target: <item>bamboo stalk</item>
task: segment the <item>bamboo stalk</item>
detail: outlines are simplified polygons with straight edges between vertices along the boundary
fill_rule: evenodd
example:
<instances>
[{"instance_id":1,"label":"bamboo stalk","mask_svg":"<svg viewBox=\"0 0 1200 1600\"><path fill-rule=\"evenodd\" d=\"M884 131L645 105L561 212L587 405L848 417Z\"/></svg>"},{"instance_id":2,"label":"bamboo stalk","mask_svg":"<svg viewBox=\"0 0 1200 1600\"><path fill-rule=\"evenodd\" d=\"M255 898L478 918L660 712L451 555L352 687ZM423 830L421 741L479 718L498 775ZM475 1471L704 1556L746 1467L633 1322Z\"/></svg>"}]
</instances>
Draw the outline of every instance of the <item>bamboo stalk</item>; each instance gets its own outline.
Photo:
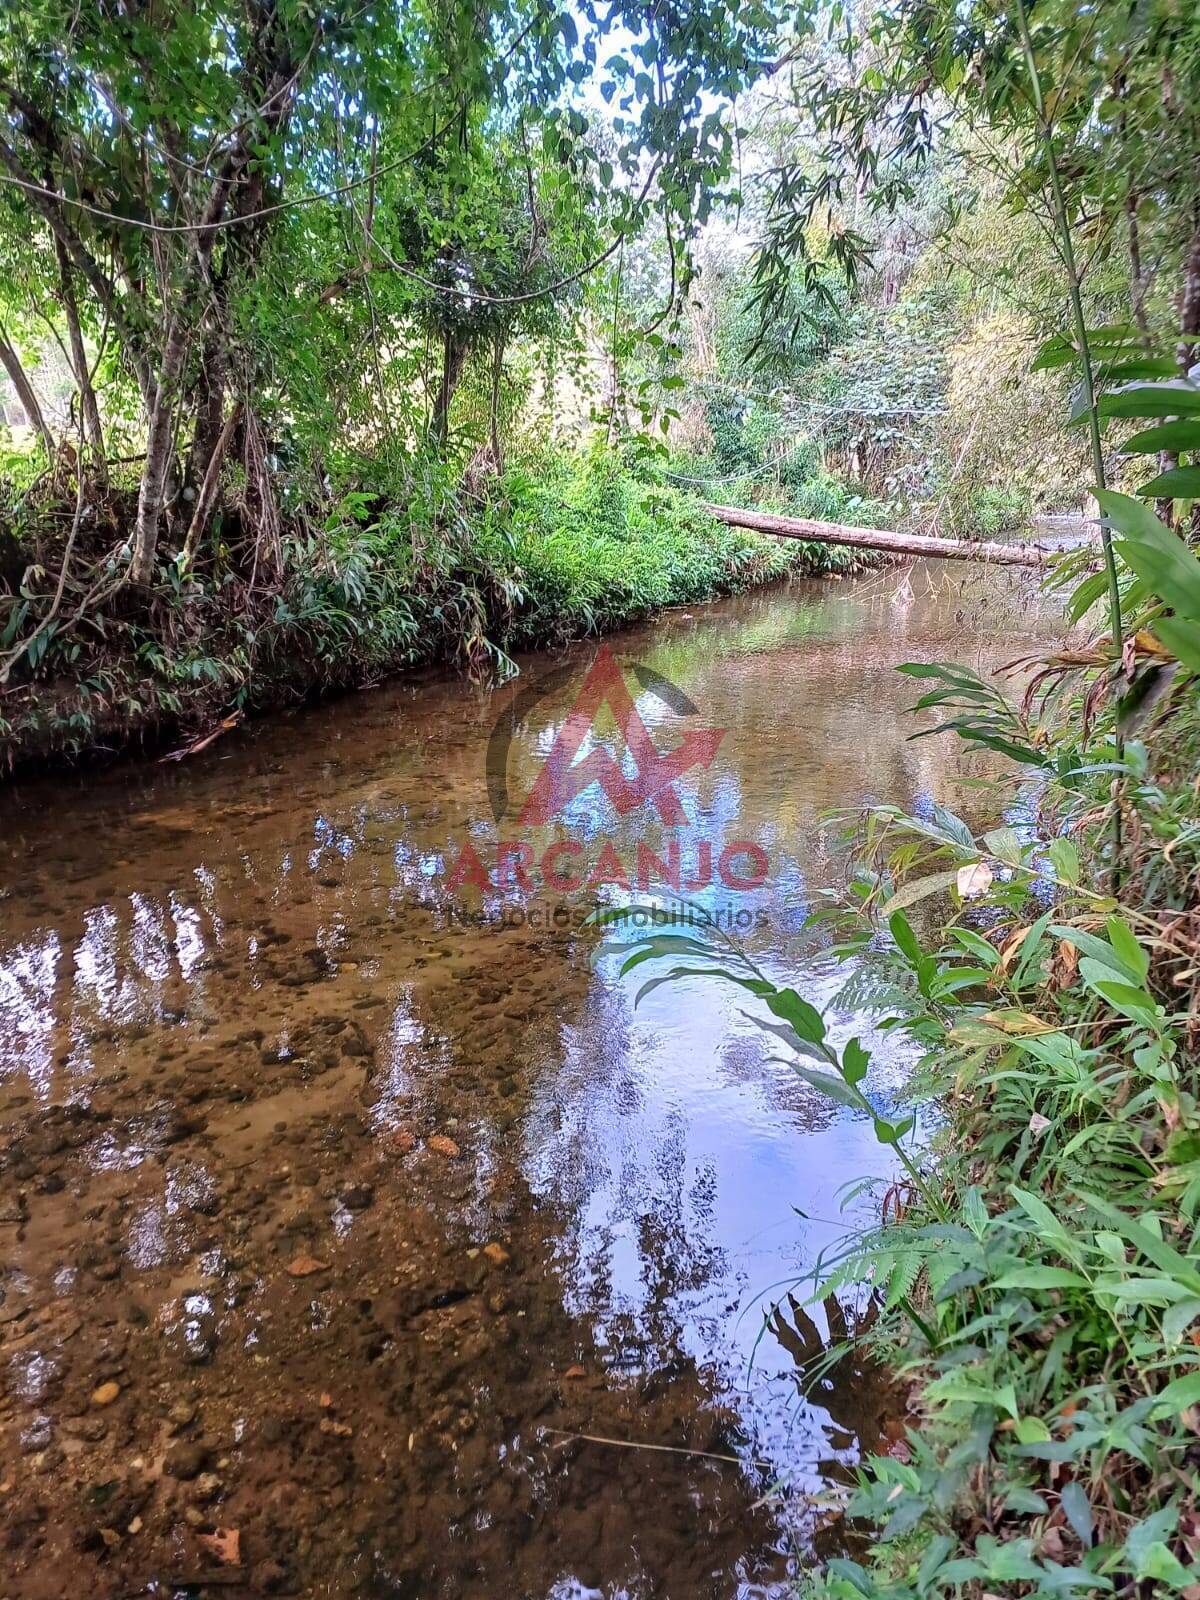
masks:
<instances>
[{"instance_id":1,"label":"bamboo stalk","mask_svg":"<svg viewBox=\"0 0 1200 1600\"><path fill-rule=\"evenodd\" d=\"M1039 568L1048 565L1053 553L1033 544L1006 544L988 541L968 541L858 527L810 519L757 512L737 507L708 503L704 509L725 524L782 537L884 551L900 555L951 560L963 560Z\"/></svg>"}]
</instances>

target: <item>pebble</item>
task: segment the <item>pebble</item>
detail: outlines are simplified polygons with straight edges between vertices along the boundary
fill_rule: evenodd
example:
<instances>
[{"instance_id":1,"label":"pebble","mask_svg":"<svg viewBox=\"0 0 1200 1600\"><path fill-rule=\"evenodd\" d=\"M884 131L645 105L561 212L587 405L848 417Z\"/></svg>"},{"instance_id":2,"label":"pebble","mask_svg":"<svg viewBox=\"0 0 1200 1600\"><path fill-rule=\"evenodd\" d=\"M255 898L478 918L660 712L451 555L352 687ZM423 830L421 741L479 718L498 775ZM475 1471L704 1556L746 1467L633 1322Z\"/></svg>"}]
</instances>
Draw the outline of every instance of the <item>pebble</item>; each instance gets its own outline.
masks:
<instances>
[{"instance_id":1,"label":"pebble","mask_svg":"<svg viewBox=\"0 0 1200 1600\"><path fill-rule=\"evenodd\" d=\"M167 1413L168 1419L175 1428L182 1428L187 1426L196 1418L196 1409L194 1405L182 1400L172 1404Z\"/></svg>"},{"instance_id":2,"label":"pebble","mask_svg":"<svg viewBox=\"0 0 1200 1600\"><path fill-rule=\"evenodd\" d=\"M91 1398L92 1404L98 1407L105 1407L113 1403L118 1397L120 1393L120 1387L118 1383L112 1380L108 1380L97 1387L93 1392Z\"/></svg>"},{"instance_id":3,"label":"pebble","mask_svg":"<svg viewBox=\"0 0 1200 1600\"><path fill-rule=\"evenodd\" d=\"M180 1442L172 1447L166 1454L164 1461L164 1471L169 1475L179 1480L188 1480L196 1478L208 1464L212 1456L211 1448L200 1442Z\"/></svg>"}]
</instances>

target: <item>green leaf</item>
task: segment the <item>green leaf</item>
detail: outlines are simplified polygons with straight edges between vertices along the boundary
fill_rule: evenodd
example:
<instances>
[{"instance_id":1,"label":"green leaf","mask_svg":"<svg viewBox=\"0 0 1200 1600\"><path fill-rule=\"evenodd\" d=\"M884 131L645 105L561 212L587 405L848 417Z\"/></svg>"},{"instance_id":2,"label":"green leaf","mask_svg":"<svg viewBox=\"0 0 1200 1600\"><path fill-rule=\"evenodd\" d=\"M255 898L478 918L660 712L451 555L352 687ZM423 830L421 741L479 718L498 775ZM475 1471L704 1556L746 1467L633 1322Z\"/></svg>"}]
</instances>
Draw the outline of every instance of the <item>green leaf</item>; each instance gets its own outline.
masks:
<instances>
[{"instance_id":1,"label":"green leaf","mask_svg":"<svg viewBox=\"0 0 1200 1600\"><path fill-rule=\"evenodd\" d=\"M1092 933L1065 925L1050 924L1049 931L1055 938L1071 942L1080 953L1109 968L1111 972L1123 981L1139 984L1142 976L1141 966L1127 967L1114 948L1103 939Z\"/></svg>"},{"instance_id":2,"label":"green leaf","mask_svg":"<svg viewBox=\"0 0 1200 1600\"><path fill-rule=\"evenodd\" d=\"M1059 881L1069 885L1078 885L1080 864L1077 848L1072 841L1064 837L1058 837L1051 841L1047 853Z\"/></svg>"},{"instance_id":3,"label":"green leaf","mask_svg":"<svg viewBox=\"0 0 1200 1600\"><path fill-rule=\"evenodd\" d=\"M1175 656L1184 668L1194 673L1200 673L1200 621L1177 617L1157 618L1153 624L1153 633Z\"/></svg>"},{"instance_id":4,"label":"green leaf","mask_svg":"<svg viewBox=\"0 0 1200 1600\"><path fill-rule=\"evenodd\" d=\"M861 1082L866 1075L871 1057L857 1038L849 1040L842 1053L842 1071L847 1084L856 1085Z\"/></svg>"},{"instance_id":5,"label":"green leaf","mask_svg":"<svg viewBox=\"0 0 1200 1600\"><path fill-rule=\"evenodd\" d=\"M1163 1271L1191 1289L1194 1294L1200 1295L1200 1273L1191 1262L1141 1222L1129 1216L1094 1193L1080 1189L1079 1195L1118 1235L1134 1245L1149 1260L1153 1262Z\"/></svg>"},{"instance_id":6,"label":"green leaf","mask_svg":"<svg viewBox=\"0 0 1200 1600\"><path fill-rule=\"evenodd\" d=\"M1033 1289L1086 1288L1090 1287L1088 1280L1079 1274L1068 1270L1047 1265L1031 1264L1001 1275L994 1280L992 1286L997 1289Z\"/></svg>"},{"instance_id":7,"label":"green leaf","mask_svg":"<svg viewBox=\"0 0 1200 1600\"><path fill-rule=\"evenodd\" d=\"M1013 827L1006 825L989 831L984 836L984 842L990 852L1005 864L1017 867L1022 865L1022 849L1019 836Z\"/></svg>"},{"instance_id":8,"label":"green leaf","mask_svg":"<svg viewBox=\"0 0 1200 1600\"><path fill-rule=\"evenodd\" d=\"M1077 1480L1066 1483L1060 1493L1060 1503L1066 1519L1085 1547L1091 1547L1094 1535L1094 1519L1089 1499L1081 1484Z\"/></svg>"},{"instance_id":9,"label":"green leaf","mask_svg":"<svg viewBox=\"0 0 1200 1600\"><path fill-rule=\"evenodd\" d=\"M1075 346L1065 333L1060 332L1046 339L1035 354L1029 369L1031 373L1056 369L1068 364L1075 360L1078 354Z\"/></svg>"},{"instance_id":10,"label":"green leaf","mask_svg":"<svg viewBox=\"0 0 1200 1600\"><path fill-rule=\"evenodd\" d=\"M1037 1226L1045 1240L1052 1241L1061 1248L1064 1244L1069 1247L1063 1252L1073 1257L1073 1252L1070 1248L1070 1235L1046 1202L1042 1198L1031 1191L1012 1184L1009 1191L1013 1198Z\"/></svg>"},{"instance_id":11,"label":"green leaf","mask_svg":"<svg viewBox=\"0 0 1200 1600\"><path fill-rule=\"evenodd\" d=\"M1111 490L1097 490L1096 495L1097 502L1112 528L1124 536L1154 543L1161 534L1179 544L1177 537L1170 532L1149 507L1142 504L1140 500Z\"/></svg>"},{"instance_id":12,"label":"green leaf","mask_svg":"<svg viewBox=\"0 0 1200 1600\"><path fill-rule=\"evenodd\" d=\"M1108 491L1098 491L1097 498L1112 526L1127 537L1117 546L1122 559L1169 605L1183 616L1200 616L1200 564L1181 540L1162 524L1149 508L1137 500Z\"/></svg>"},{"instance_id":13,"label":"green leaf","mask_svg":"<svg viewBox=\"0 0 1200 1600\"><path fill-rule=\"evenodd\" d=\"M1164 383L1143 385L1111 391L1100 398L1096 409L1101 416L1120 417L1172 417L1200 414L1200 389Z\"/></svg>"},{"instance_id":14,"label":"green leaf","mask_svg":"<svg viewBox=\"0 0 1200 1600\"><path fill-rule=\"evenodd\" d=\"M1111 363L1104 363L1101 369L1102 379L1106 385L1129 382L1150 378L1169 378L1178 374L1178 368L1173 359L1166 357L1139 356L1128 360Z\"/></svg>"},{"instance_id":15,"label":"green leaf","mask_svg":"<svg viewBox=\"0 0 1200 1600\"><path fill-rule=\"evenodd\" d=\"M1114 1010L1136 1022L1152 1026L1157 1022L1158 1010L1156 1000L1144 989L1114 980L1106 967L1085 957L1080 962L1079 971L1087 987L1106 1001Z\"/></svg>"},{"instance_id":16,"label":"green leaf","mask_svg":"<svg viewBox=\"0 0 1200 1600\"><path fill-rule=\"evenodd\" d=\"M790 1025L801 1039L813 1044L820 1044L825 1040L826 1032L825 1024L820 1011L791 988L785 988L763 995L768 1009L775 1015Z\"/></svg>"},{"instance_id":17,"label":"green leaf","mask_svg":"<svg viewBox=\"0 0 1200 1600\"><path fill-rule=\"evenodd\" d=\"M1177 1507L1166 1505L1133 1526L1126 1535L1124 1552L1136 1578L1140 1580L1150 1576L1150 1567L1158 1567L1161 1561L1159 1552L1167 1550L1166 1540L1174 1535L1178 1527L1179 1513Z\"/></svg>"},{"instance_id":18,"label":"green leaf","mask_svg":"<svg viewBox=\"0 0 1200 1600\"><path fill-rule=\"evenodd\" d=\"M878 1116L874 1118L874 1130L877 1141L886 1146L895 1146L910 1131L914 1124L914 1118L910 1116L894 1123Z\"/></svg>"},{"instance_id":19,"label":"green leaf","mask_svg":"<svg viewBox=\"0 0 1200 1600\"><path fill-rule=\"evenodd\" d=\"M838 1077L794 1062L787 1063L802 1080L829 1098L843 1105L861 1110L862 1100L860 1094Z\"/></svg>"},{"instance_id":20,"label":"green leaf","mask_svg":"<svg viewBox=\"0 0 1200 1600\"><path fill-rule=\"evenodd\" d=\"M1073 592L1068 603L1067 612L1071 621L1078 622L1096 602L1105 595L1108 585L1108 574L1102 570L1090 575L1081 582Z\"/></svg>"},{"instance_id":21,"label":"green leaf","mask_svg":"<svg viewBox=\"0 0 1200 1600\"><path fill-rule=\"evenodd\" d=\"M1144 454L1165 452L1200 451L1200 420L1181 419L1138 432L1119 448L1123 453Z\"/></svg>"},{"instance_id":22,"label":"green leaf","mask_svg":"<svg viewBox=\"0 0 1200 1600\"><path fill-rule=\"evenodd\" d=\"M923 1554L916 1576L916 1586L919 1593L923 1593L933 1581L949 1553L955 1546L955 1541L950 1535L938 1534L931 1538Z\"/></svg>"},{"instance_id":23,"label":"green leaf","mask_svg":"<svg viewBox=\"0 0 1200 1600\"><path fill-rule=\"evenodd\" d=\"M1170 1349L1181 1343L1184 1335L1200 1315L1200 1297L1189 1297L1170 1306L1164 1312L1162 1320L1163 1340Z\"/></svg>"},{"instance_id":24,"label":"green leaf","mask_svg":"<svg viewBox=\"0 0 1200 1600\"><path fill-rule=\"evenodd\" d=\"M898 947L905 956L914 966L919 964L924 956L910 923L901 910L895 910L889 918L889 928Z\"/></svg>"},{"instance_id":25,"label":"green leaf","mask_svg":"<svg viewBox=\"0 0 1200 1600\"><path fill-rule=\"evenodd\" d=\"M715 967L703 967L699 968L676 966L666 973L652 978L640 987L635 996L634 1003L636 1009L644 998L658 988L683 978L696 976L709 978L716 977L732 982L756 994L762 994L762 983L741 977L728 970Z\"/></svg>"},{"instance_id":26,"label":"green leaf","mask_svg":"<svg viewBox=\"0 0 1200 1600\"><path fill-rule=\"evenodd\" d=\"M1149 498L1200 499L1200 464L1171 469L1158 475L1137 491L1140 496Z\"/></svg>"},{"instance_id":27,"label":"green leaf","mask_svg":"<svg viewBox=\"0 0 1200 1600\"><path fill-rule=\"evenodd\" d=\"M1120 917L1113 915L1107 919L1106 929L1111 946L1126 970L1135 975L1140 983L1144 983L1149 973L1149 957L1129 927Z\"/></svg>"},{"instance_id":28,"label":"green leaf","mask_svg":"<svg viewBox=\"0 0 1200 1600\"><path fill-rule=\"evenodd\" d=\"M1154 998L1146 990L1112 981L1092 981L1088 985L1109 1002L1114 1009L1134 1021L1149 1025L1157 1021L1158 1009Z\"/></svg>"},{"instance_id":29,"label":"green leaf","mask_svg":"<svg viewBox=\"0 0 1200 1600\"><path fill-rule=\"evenodd\" d=\"M1162 1390L1154 1400L1154 1414L1160 1416L1175 1414L1189 1407L1200 1403L1200 1369L1175 1379Z\"/></svg>"}]
</instances>

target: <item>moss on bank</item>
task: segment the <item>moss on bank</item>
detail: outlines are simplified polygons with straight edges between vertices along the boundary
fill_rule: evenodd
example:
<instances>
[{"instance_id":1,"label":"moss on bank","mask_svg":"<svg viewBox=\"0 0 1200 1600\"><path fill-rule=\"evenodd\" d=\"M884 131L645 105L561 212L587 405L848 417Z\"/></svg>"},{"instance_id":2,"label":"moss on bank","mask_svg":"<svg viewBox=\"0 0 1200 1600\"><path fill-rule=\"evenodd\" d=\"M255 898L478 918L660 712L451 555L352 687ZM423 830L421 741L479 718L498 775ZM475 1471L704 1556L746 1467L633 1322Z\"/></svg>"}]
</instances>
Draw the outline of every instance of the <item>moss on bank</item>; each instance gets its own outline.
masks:
<instances>
[{"instance_id":1,"label":"moss on bank","mask_svg":"<svg viewBox=\"0 0 1200 1600\"><path fill-rule=\"evenodd\" d=\"M229 713L262 711L333 691L366 686L392 673L441 660L475 672L506 668L509 650L547 646L621 627L669 605L701 602L787 577L858 569L862 555L824 545L776 541L722 526L704 512L699 500L646 469L635 471L613 451L598 450L584 456L548 453L516 464L477 501L434 482L415 492L371 483L343 491L317 528L310 515L296 514L281 542L281 568L267 577L241 559L233 536L202 565L187 571L169 562L149 596L122 589L106 608L49 626L0 697L0 747L5 771L86 756L112 755L203 732ZM52 544L53 519L62 507L46 507L35 538Z\"/></svg>"}]
</instances>

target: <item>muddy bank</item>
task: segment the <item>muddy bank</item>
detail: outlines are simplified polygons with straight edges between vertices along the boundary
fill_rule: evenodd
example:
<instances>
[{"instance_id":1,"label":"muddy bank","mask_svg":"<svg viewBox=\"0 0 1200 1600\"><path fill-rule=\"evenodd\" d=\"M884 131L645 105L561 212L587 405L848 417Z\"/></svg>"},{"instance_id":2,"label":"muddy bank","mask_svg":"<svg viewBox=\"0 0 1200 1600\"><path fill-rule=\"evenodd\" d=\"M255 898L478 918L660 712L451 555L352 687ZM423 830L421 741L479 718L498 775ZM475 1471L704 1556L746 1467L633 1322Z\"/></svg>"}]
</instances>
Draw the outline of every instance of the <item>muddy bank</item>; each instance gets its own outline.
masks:
<instances>
[{"instance_id":1,"label":"muddy bank","mask_svg":"<svg viewBox=\"0 0 1200 1600\"><path fill-rule=\"evenodd\" d=\"M869 554L813 544L795 546L722 527L685 498L683 522L633 520L614 530L584 517L573 529L569 561L550 543L475 534L462 546L445 545L416 556L411 541L388 547L370 532L320 556L298 539L275 583L177 581L154 591L119 590L107 612L52 640L34 668L26 657L0 691L0 779L180 751L217 737L240 720L304 707L439 665L481 680L506 675L508 650L560 648L576 638L606 634L682 601L704 602L754 589L789 575L861 570L873 561ZM538 488L557 504L552 485Z\"/></svg>"},{"instance_id":2,"label":"muddy bank","mask_svg":"<svg viewBox=\"0 0 1200 1600\"><path fill-rule=\"evenodd\" d=\"M898 1406L882 1374L843 1363L810 1388L808 1364L871 1311L866 1294L808 1306L800 1280L838 1229L838 1190L879 1158L868 1129L812 1095L777 1063L735 1003L707 986L656 992L639 1010L591 931L538 919L539 897L503 888L465 901L448 880L464 841L495 845L485 757L506 694L436 680L393 687L236 737L179 768L135 769L29 788L0 800L0 1262L2 1590L10 1598L190 1593L493 1597L782 1597L797 1566L846 1540L831 1495L859 1455L895 1435ZM866 798L962 800L944 751L904 742L895 660L961 654L985 611L1009 648L1031 613L1028 586L889 575L861 584L813 584L678 614L615 642L631 684L635 663L684 688L703 724L724 730L716 758L678 783L689 829L713 843L751 835L771 857L770 878L744 898L758 955L860 1027L828 964L796 947L795 928L838 860L815 825L822 809ZM562 681L512 739L506 763L514 794L527 793L594 657L591 646L567 655ZM656 818L615 819L596 789L581 795L545 835L667 850ZM645 694L637 703L659 748L680 737L677 714ZM883 1057L880 1103L902 1091L907 1060Z\"/></svg>"}]
</instances>

